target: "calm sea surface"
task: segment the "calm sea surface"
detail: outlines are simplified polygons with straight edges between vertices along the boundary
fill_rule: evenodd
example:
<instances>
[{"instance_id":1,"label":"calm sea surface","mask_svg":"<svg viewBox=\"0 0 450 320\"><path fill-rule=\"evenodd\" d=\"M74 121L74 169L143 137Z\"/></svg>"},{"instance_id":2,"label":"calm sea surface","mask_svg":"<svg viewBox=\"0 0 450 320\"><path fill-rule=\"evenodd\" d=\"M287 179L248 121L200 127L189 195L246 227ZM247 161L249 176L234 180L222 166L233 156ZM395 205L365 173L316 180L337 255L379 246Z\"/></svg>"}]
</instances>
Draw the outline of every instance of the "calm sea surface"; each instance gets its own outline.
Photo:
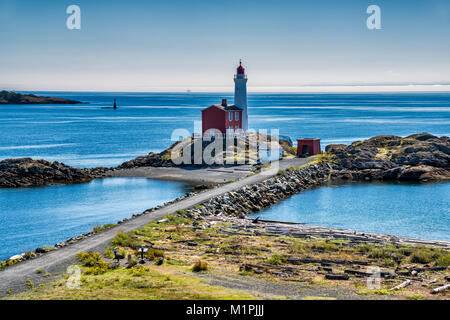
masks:
<instances>
[{"instance_id":1,"label":"calm sea surface","mask_svg":"<svg viewBox=\"0 0 450 320\"><path fill-rule=\"evenodd\" d=\"M370 233L389 234L407 237L450 241L450 183L425 184L375 183L352 183L339 186L324 187L300 193L264 211L254 215L263 219L306 223L311 225L324 226L356 230Z\"/></svg>"},{"instance_id":2,"label":"calm sea surface","mask_svg":"<svg viewBox=\"0 0 450 320\"><path fill-rule=\"evenodd\" d=\"M13 255L47 245L53 245L57 243L89 231L95 226L114 223L135 213L140 213L146 209L151 208L178 197L189 191L188 187L178 183L153 180L142 178L111 178L102 180L96 180L86 184L15 189L0 189L0 261Z\"/></svg>"},{"instance_id":3,"label":"calm sea surface","mask_svg":"<svg viewBox=\"0 0 450 320\"><path fill-rule=\"evenodd\" d=\"M153 151L161 151L169 146L172 131L181 128L193 131L195 120L201 120L201 109L214 103L220 103L222 97L233 100L229 94L192 94L86 93L45 92L40 94L58 96L90 103L86 105L64 106L0 106L0 158L29 156L62 161L69 165L84 167L114 166L132 158ZM286 135L294 139L302 137L321 137L323 146L332 143L347 143L381 134L407 135L424 131L438 135L450 135L450 93L433 94L249 94L249 126L254 129L279 129L281 135ZM112 105L115 97L119 105L119 110L101 109Z\"/></svg>"},{"instance_id":4,"label":"calm sea surface","mask_svg":"<svg viewBox=\"0 0 450 320\"><path fill-rule=\"evenodd\" d=\"M38 92L43 95L64 97L90 103L81 105L46 106L38 105L0 105L0 159L22 157L42 158L80 167L115 166L134 157L153 151L161 151L171 144L171 132L176 129L194 130L194 121L201 121L201 109L226 98L232 101L231 94L165 93L97 93ZM381 134L394 134L403 136L424 131L437 135L450 135L450 93L410 93L402 94L249 94L249 124L252 129L279 129L281 134L292 138L315 137L321 138L323 147L331 143L347 143ZM141 179L111 179L79 185L10 190L0 189L0 259L35 247L54 243L90 230L93 225L113 222L178 196L185 192L186 185ZM288 200L298 211L306 205L301 196L312 197L322 192L329 198L310 199L309 206L321 208L331 203L327 221L306 220L303 210L294 216L297 221L374 231L368 227L378 225L382 216L391 228L383 228L382 232L429 238L449 239L448 202L441 200L448 198L450 184L442 184L435 187L421 186L385 186L389 191L378 193L379 186L349 186L338 188L325 188L305 193ZM285 203L270 210L281 221ZM370 205L369 200L378 204L370 214L356 208ZM392 213L402 216L403 226L388 221ZM102 109L111 105L116 97L119 110ZM393 203L404 206L404 210L391 207ZM370 194L384 198L364 199ZM427 207L420 208L425 199L429 199ZM409 196L407 191L415 188L417 192ZM339 194L337 190L349 190L345 195ZM349 206L345 210L338 204L342 202ZM346 202L351 195L356 201ZM418 205L411 205L411 201L417 201Z\"/></svg>"}]
</instances>

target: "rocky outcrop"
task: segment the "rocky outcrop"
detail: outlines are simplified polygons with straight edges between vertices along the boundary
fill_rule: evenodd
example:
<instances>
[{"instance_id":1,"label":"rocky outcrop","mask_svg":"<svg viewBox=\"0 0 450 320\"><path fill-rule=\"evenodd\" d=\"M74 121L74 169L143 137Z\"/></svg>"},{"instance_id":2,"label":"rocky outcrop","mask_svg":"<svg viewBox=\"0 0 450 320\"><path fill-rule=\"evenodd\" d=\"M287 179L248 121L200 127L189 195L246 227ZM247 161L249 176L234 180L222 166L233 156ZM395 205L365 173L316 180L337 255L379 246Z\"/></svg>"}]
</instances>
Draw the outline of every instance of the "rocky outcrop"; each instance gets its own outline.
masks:
<instances>
[{"instance_id":1,"label":"rocky outcrop","mask_svg":"<svg viewBox=\"0 0 450 320\"><path fill-rule=\"evenodd\" d=\"M54 97L46 97L38 96L31 94L22 94L14 92L0 91L0 104L80 104L83 102L73 100Z\"/></svg>"},{"instance_id":2,"label":"rocky outcrop","mask_svg":"<svg viewBox=\"0 0 450 320\"><path fill-rule=\"evenodd\" d=\"M122 163L117 169L125 169L141 167L174 167L175 165L170 159L169 157L164 157L162 153L155 153L151 152L145 156L140 156L136 158L126 162Z\"/></svg>"},{"instance_id":3,"label":"rocky outcrop","mask_svg":"<svg viewBox=\"0 0 450 320\"><path fill-rule=\"evenodd\" d=\"M332 174L334 178L362 180L401 180L405 181L442 180L450 180L450 139L446 137L437 137L427 133L421 133L408 136L404 138L392 135L385 135L377 136L367 140L355 142L348 146L344 145L328 145L326 150L329 161L334 170Z\"/></svg>"},{"instance_id":4,"label":"rocky outcrop","mask_svg":"<svg viewBox=\"0 0 450 320\"><path fill-rule=\"evenodd\" d=\"M23 187L38 186L50 184L77 183L90 181L93 177L90 175L89 171L64 165L63 163L56 162L51 162L44 160L34 160L30 158L19 158L17 159L7 159L0 162L0 187L12 188L19 187Z\"/></svg>"},{"instance_id":5,"label":"rocky outcrop","mask_svg":"<svg viewBox=\"0 0 450 320\"><path fill-rule=\"evenodd\" d=\"M272 147L271 141L273 141L273 148L281 148L284 156L289 156L296 155L296 151L289 140L280 138L277 140L271 136L258 133L251 133L243 137L230 138L232 140L222 139L221 154L214 154L214 159L221 159L208 164L203 157L203 153L213 142L209 140L189 137L173 144L167 149L160 153L154 153L152 152L145 156L140 156L132 160L125 162L118 167L120 169L125 169L141 167L173 167L177 166L182 167L187 167L195 166L199 167L208 166L223 166L225 163L231 166L239 160L247 164L252 163L257 163L259 155L257 151L257 146L263 145L270 148ZM200 161L195 158L200 149ZM172 160L172 157L176 157L175 164ZM216 139L216 143L220 140Z\"/></svg>"},{"instance_id":6,"label":"rocky outcrop","mask_svg":"<svg viewBox=\"0 0 450 320\"><path fill-rule=\"evenodd\" d=\"M251 213L257 212L264 209L306 189L319 185L327 181L328 176L330 172L330 167L325 163L319 163L299 169L289 169L276 176L254 185L248 185L242 188L211 199L200 206L186 210L186 215L196 218L209 215L221 215L234 216L242 218Z\"/></svg>"}]
</instances>

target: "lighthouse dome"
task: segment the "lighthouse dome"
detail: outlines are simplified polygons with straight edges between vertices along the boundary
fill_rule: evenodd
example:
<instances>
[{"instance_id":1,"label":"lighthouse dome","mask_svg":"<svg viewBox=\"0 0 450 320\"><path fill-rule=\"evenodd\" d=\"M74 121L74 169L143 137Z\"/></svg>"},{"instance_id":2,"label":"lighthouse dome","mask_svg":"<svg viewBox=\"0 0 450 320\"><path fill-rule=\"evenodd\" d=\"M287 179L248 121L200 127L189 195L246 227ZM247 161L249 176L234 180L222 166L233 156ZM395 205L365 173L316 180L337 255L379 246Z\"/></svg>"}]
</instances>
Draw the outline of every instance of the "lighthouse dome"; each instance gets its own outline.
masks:
<instances>
[{"instance_id":1,"label":"lighthouse dome","mask_svg":"<svg viewBox=\"0 0 450 320\"><path fill-rule=\"evenodd\" d=\"M245 69L242 65L242 63L240 60L240 64L238 68L237 69L237 74L245 74Z\"/></svg>"}]
</instances>

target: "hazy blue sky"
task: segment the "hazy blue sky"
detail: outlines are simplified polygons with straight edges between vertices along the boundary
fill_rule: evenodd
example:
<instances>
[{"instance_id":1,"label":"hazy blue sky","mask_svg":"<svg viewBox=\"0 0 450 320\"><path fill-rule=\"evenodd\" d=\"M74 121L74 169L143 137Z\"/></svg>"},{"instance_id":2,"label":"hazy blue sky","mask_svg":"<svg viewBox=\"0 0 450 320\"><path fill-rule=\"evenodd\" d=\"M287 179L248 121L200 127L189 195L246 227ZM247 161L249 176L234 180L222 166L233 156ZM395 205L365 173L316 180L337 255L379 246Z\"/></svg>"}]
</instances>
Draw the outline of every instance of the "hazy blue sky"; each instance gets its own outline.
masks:
<instances>
[{"instance_id":1,"label":"hazy blue sky","mask_svg":"<svg viewBox=\"0 0 450 320\"><path fill-rule=\"evenodd\" d=\"M83 0L79 1L51 0L0 0L0 88L23 90L102 90L112 91L227 90L233 90L232 77L239 59L243 59L249 75L249 90L283 91L298 86L352 84L406 84L415 83L450 84L450 0L399 0L379 1L317 0L311 1L251 0L151 0L145 1ZM368 30L366 26L367 8L371 3L380 6L382 15L382 30ZM81 7L81 30L67 30L66 25L66 8L73 3Z\"/></svg>"}]
</instances>

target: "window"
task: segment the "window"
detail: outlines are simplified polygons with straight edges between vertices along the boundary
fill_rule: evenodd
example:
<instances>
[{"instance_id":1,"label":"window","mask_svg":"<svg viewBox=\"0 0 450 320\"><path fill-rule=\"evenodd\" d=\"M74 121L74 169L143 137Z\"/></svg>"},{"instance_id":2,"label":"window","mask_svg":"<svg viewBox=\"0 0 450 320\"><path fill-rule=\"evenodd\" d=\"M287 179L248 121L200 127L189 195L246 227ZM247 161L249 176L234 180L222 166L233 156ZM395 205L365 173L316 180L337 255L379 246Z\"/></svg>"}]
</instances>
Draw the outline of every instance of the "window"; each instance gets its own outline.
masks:
<instances>
[{"instance_id":1,"label":"window","mask_svg":"<svg viewBox=\"0 0 450 320\"><path fill-rule=\"evenodd\" d=\"M235 112L235 120L238 121L239 119L239 112Z\"/></svg>"},{"instance_id":2,"label":"window","mask_svg":"<svg viewBox=\"0 0 450 320\"><path fill-rule=\"evenodd\" d=\"M233 112L228 112L229 116L229 121L232 121L233 119L233 117L231 116L233 116L232 113Z\"/></svg>"}]
</instances>

